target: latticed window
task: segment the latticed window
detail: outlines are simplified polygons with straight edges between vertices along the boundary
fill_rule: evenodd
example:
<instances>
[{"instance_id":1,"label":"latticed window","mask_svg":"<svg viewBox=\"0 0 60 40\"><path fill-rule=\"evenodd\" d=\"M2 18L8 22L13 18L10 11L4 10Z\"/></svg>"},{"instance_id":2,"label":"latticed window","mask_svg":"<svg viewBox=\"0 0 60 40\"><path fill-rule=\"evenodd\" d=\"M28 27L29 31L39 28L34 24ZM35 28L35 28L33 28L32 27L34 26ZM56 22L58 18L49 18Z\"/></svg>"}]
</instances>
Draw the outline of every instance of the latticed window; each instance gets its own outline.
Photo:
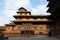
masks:
<instances>
[{"instance_id":1,"label":"latticed window","mask_svg":"<svg viewBox=\"0 0 60 40\"><path fill-rule=\"evenodd\" d=\"M43 27L40 27L40 29L43 29Z\"/></svg>"},{"instance_id":2,"label":"latticed window","mask_svg":"<svg viewBox=\"0 0 60 40\"><path fill-rule=\"evenodd\" d=\"M33 26L32 25L31 23L24 23L23 22L22 27L24 27L24 29L29 29Z\"/></svg>"},{"instance_id":3,"label":"latticed window","mask_svg":"<svg viewBox=\"0 0 60 40\"><path fill-rule=\"evenodd\" d=\"M10 27L7 28L10 29Z\"/></svg>"},{"instance_id":4,"label":"latticed window","mask_svg":"<svg viewBox=\"0 0 60 40\"><path fill-rule=\"evenodd\" d=\"M33 27L36 29L38 27Z\"/></svg>"}]
</instances>

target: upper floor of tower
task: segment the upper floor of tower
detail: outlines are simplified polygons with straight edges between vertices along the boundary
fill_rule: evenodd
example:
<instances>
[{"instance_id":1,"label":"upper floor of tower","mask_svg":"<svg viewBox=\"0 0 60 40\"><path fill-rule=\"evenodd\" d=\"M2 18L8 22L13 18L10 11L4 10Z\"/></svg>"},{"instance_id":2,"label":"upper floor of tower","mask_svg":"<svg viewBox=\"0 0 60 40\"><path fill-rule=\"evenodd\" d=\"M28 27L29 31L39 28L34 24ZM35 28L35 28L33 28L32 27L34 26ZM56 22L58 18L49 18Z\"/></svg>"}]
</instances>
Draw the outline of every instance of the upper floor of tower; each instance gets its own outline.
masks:
<instances>
[{"instance_id":1,"label":"upper floor of tower","mask_svg":"<svg viewBox=\"0 0 60 40\"><path fill-rule=\"evenodd\" d=\"M22 7L18 9L17 14L22 16L23 15L28 15L26 16L31 15L31 12L30 11L26 11L28 10Z\"/></svg>"}]
</instances>

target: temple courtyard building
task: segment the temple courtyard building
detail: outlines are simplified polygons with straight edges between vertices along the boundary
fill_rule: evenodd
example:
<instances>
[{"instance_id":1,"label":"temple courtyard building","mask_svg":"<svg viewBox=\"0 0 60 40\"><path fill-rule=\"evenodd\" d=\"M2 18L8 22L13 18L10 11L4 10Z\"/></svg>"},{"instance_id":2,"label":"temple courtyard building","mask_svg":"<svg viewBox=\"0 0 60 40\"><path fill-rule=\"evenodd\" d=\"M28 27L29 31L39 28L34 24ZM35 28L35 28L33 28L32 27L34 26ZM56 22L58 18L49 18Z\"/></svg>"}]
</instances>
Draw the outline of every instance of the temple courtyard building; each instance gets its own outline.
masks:
<instances>
[{"instance_id":1,"label":"temple courtyard building","mask_svg":"<svg viewBox=\"0 0 60 40\"><path fill-rule=\"evenodd\" d=\"M11 20L10 23L6 24L3 25L5 26L0 26L0 40L60 40L60 0L46 0L49 2L47 6L49 8L46 13L51 13L51 15L42 15L40 14L36 15L32 15L31 11L29 11L23 7L20 7L17 11L16 13L18 14L13 16L15 19L16 20ZM8 22L8 21L7 20L7 22Z\"/></svg>"},{"instance_id":2,"label":"temple courtyard building","mask_svg":"<svg viewBox=\"0 0 60 40\"><path fill-rule=\"evenodd\" d=\"M17 15L12 16L17 20L12 20L11 23L7 24L6 23L4 27L0 26L0 29L4 29L4 31L1 30L4 35L7 36L26 36L30 35L28 36L37 35L48 35L49 33L52 29L51 27L53 26L51 23L53 23L52 20L48 19L50 18L50 15L31 15L31 12L26 9L22 7L18 9L17 14ZM52 33L53 33L53 32L52 31ZM52 25L52 26L51 26L51 25Z\"/></svg>"}]
</instances>

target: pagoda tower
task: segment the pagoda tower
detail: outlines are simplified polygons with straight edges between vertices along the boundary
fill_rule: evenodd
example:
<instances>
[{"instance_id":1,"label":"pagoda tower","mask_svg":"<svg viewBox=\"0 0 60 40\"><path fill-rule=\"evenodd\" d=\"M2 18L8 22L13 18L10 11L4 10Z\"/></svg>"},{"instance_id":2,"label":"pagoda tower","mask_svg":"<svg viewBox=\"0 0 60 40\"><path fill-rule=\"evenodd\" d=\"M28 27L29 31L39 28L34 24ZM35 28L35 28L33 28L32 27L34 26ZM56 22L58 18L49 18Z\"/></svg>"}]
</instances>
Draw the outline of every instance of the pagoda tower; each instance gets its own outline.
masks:
<instances>
[{"instance_id":1,"label":"pagoda tower","mask_svg":"<svg viewBox=\"0 0 60 40\"><path fill-rule=\"evenodd\" d=\"M13 22L13 24L9 23L11 24L6 24L7 27L11 27L11 30L13 30L13 33L12 31L8 32L8 33L12 32L10 33L15 36L16 35L47 35L48 33L48 26L51 20L47 19L49 18L49 15L31 15L31 12L30 11L26 11L28 10L22 7L18 9L17 13L18 14L13 16L16 20L11 21ZM8 31L7 29L6 33ZM8 35L10 35L9 33Z\"/></svg>"}]
</instances>

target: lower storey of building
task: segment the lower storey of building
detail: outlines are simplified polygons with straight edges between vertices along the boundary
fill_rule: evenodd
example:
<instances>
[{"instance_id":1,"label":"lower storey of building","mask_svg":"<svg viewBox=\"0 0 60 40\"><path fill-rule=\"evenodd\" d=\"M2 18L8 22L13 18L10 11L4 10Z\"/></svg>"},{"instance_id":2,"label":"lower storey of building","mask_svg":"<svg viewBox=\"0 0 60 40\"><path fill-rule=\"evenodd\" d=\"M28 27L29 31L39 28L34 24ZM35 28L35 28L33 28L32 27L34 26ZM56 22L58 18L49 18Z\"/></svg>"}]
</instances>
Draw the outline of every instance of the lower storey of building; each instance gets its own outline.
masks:
<instances>
[{"instance_id":1,"label":"lower storey of building","mask_svg":"<svg viewBox=\"0 0 60 40\"><path fill-rule=\"evenodd\" d=\"M28 36L39 35L48 35L48 32L44 32L38 31L26 30L24 30L19 33L15 32L17 33L4 33L5 36Z\"/></svg>"}]
</instances>

